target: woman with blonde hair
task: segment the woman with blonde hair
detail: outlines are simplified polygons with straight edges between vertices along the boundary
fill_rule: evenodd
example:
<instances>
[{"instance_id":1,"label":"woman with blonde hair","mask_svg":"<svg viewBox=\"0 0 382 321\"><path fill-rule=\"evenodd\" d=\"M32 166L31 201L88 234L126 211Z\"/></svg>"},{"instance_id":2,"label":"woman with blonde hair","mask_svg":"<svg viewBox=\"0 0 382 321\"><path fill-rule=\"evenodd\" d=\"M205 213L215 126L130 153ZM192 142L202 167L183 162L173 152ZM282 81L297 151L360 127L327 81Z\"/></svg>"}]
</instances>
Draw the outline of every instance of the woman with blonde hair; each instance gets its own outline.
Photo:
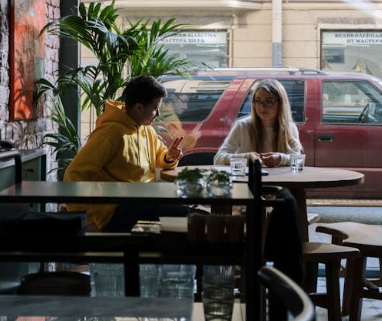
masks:
<instances>
[{"instance_id":1,"label":"woman with blonde hair","mask_svg":"<svg viewBox=\"0 0 382 321\"><path fill-rule=\"evenodd\" d=\"M293 120L289 100L285 88L278 80L272 79L264 79L256 82L254 86L254 93L252 99L252 103L251 116L245 117L240 119L236 122L214 158L214 164L228 165L231 157L236 156L242 156L248 158L254 153L261 158L264 165L271 167L289 165L289 154L298 154L302 152L302 146L299 139L298 129Z\"/></svg>"},{"instance_id":2,"label":"woman with blonde hair","mask_svg":"<svg viewBox=\"0 0 382 321\"><path fill-rule=\"evenodd\" d=\"M261 158L263 164L269 167L281 166L290 164L289 154L301 154L302 148L297 127L292 118L290 105L286 91L282 84L274 79L266 79L255 82L252 103L251 116L240 119L236 122L214 158L214 164L229 164L231 157L239 155L248 158L253 154ZM302 244L298 226L299 209L295 199L290 190L284 187L275 197L286 200L280 205L274 206L271 213L268 217L268 223L264 248L264 256L267 261L273 261L273 265L296 282L302 284L304 276L304 268L302 252ZM281 301L276 297L269 293L269 321L281 321L288 320L287 312Z\"/></svg>"}]
</instances>

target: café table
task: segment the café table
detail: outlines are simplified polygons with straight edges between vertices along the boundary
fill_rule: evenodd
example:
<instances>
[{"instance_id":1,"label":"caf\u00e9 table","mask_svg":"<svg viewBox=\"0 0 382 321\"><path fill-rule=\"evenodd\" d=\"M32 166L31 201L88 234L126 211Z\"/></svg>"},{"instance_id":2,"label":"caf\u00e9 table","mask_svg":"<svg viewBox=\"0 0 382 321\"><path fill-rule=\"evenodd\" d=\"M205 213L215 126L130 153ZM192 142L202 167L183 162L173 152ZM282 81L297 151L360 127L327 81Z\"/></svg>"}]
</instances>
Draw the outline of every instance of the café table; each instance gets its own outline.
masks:
<instances>
[{"instance_id":1,"label":"caf\u00e9 table","mask_svg":"<svg viewBox=\"0 0 382 321\"><path fill-rule=\"evenodd\" d=\"M313 167L305 166L302 172L291 172L289 166L271 168L265 168L270 174L261 177L264 185L274 185L287 187L291 190L297 201L300 211L300 219L299 223L302 241L309 241L308 230L308 220L306 198L306 190L309 188L319 188L342 187L360 184L364 183L364 174L355 171L333 168ZM191 169L195 168L224 170L230 172L230 166L212 165L199 165L197 166L180 166L171 170L162 170L159 175L164 181L173 182L180 171L187 167ZM244 178L235 179L236 182L248 182L248 176Z\"/></svg>"},{"instance_id":2,"label":"caf\u00e9 table","mask_svg":"<svg viewBox=\"0 0 382 321\"><path fill-rule=\"evenodd\" d=\"M13 318L20 317L64 317L72 319L89 318L128 318L128 320L148 319L157 320L186 320L199 321L204 319L203 306L201 302L195 302L191 299L155 298L113 297L58 296L52 295L47 296L35 295L32 296L28 295L19 296L11 295L0 295L0 305L2 308L0 312L0 316ZM235 301L232 318L232 321L245 321L245 305Z\"/></svg>"},{"instance_id":3,"label":"caf\u00e9 table","mask_svg":"<svg viewBox=\"0 0 382 321\"><path fill-rule=\"evenodd\" d=\"M231 194L222 198L216 198L205 196L198 196L187 198L178 197L176 185L165 182L147 183L100 182L23 181L0 191L0 203L27 203L31 202L52 203L120 203L139 204L143 203L156 204L209 204L244 205L254 212L254 198L247 184L233 184ZM201 264L238 265L245 266L247 271L254 271L259 269L261 265L261 250L259 246L262 234L252 232L258 225L256 215L247 215L247 232L251 235L256 235L250 241L246 241L244 246L237 246L231 250L224 246L224 250L216 251L214 247L192 248L188 247L182 248L178 242L168 242L161 247L156 240L142 240L135 244L133 237L125 236L135 253L141 242L145 247L143 255L151 257L139 257L139 262L163 264ZM52 234L33 237L29 235L0 235L0 258L9 260L13 257L18 260L37 258L37 255L46 255L36 252L47 251L47 257L59 256L61 251L65 260L71 260L70 252L79 249L85 253L77 253L72 257L78 259L78 254L91 259L91 256L87 256L86 251L94 251L94 243L88 244L92 239L92 235L70 237L66 236L55 237L53 230ZM246 299L254 304L246 304L246 315L248 321L258 319L261 312L260 288L257 284L254 273L247 273L246 283L255 286L247 286ZM129 255L125 255L122 259L125 264L125 289L133 289L133 295L139 294L139 282L126 283L129 275L126 271L126 261L133 261ZM102 237L104 242L102 251L109 251L108 238L107 233L98 233L95 241L99 242ZM12 242L16 237L18 241L18 247ZM117 248L124 244L118 241ZM99 253L94 258L100 261ZM79 245L79 241L83 242L84 248ZM42 245L44 250L39 250Z\"/></svg>"},{"instance_id":4,"label":"caf\u00e9 table","mask_svg":"<svg viewBox=\"0 0 382 321\"><path fill-rule=\"evenodd\" d=\"M79 320L84 317L91 318L105 318L126 317L130 320L137 320L149 318L158 320L191 319L194 304L192 299L160 298L117 297L97 297L77 296L39 295L0 295L0 307L1 305L0 317L4 316L16 319L18 317L37 317L58 318L62 317L74 320Z\"/></svg>"}]
</instances>

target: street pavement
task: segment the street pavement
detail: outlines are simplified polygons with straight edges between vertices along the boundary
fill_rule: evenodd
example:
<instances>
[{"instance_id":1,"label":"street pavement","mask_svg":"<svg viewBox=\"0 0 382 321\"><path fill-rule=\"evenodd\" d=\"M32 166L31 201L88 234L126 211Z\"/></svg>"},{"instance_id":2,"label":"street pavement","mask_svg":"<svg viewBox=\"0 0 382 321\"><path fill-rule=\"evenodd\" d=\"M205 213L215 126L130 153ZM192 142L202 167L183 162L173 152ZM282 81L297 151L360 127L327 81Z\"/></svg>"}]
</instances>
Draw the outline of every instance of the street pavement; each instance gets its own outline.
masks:
<instances>
[{"instance_id":1,"label":"street pavement","mask_svg":"<svg viewBox=\"0 0 382 321\"><path fill-rule=\"evenodd\" d=\"M368 224L373 224L382 225L382 206L342 206L308 206L308 213L314 213L319 214L319 222L325 223L345 221L353 221Z\"/></svg>"}]
</instances>

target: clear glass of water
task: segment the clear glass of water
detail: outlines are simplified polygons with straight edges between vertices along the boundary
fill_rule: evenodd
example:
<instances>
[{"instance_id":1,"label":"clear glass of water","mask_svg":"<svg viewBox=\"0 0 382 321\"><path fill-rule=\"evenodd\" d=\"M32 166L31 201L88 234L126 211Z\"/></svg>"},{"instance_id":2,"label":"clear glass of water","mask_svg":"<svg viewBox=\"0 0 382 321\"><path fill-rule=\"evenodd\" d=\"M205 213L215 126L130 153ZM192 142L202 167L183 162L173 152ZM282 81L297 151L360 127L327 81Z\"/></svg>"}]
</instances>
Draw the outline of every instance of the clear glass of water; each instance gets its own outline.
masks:
<instances>
[{"instance_id":1,"label":"clear glass of water","mask_svg":"<svg viewBox=\"0 0 382 321\"><path fill-rule=\"evenodd\" d=\"M205 320L208 321L212 320L231 321L234 304L234 286L235 266L203 266L203 280L202 278L203 290L202 297Z\"/></svg>"},{"instance_id":2,"label":"clear glass of water","mask_svg":"<svg viewBox=\"0 0 382 321\"><path fill-rule=\"evenodd\" d=\"M290 161L291 171L294 172L299 172L303 171L304 166L305 162L305 154L294 154L290 155Z\"/></svg>"}]
</instances>

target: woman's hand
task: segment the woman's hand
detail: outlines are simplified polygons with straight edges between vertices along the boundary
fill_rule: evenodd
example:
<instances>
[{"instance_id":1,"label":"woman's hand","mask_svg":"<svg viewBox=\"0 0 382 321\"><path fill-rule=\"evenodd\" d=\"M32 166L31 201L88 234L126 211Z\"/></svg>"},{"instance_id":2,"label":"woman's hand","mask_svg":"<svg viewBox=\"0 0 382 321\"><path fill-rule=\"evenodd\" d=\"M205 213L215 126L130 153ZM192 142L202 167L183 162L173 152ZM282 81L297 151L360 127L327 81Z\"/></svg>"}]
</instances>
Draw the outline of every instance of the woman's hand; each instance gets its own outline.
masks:
<instances>
[{"instance_id":1,"label":"woman's hand","mask_svg":"<svg viewBox=\"0 0 382 321\"><path fill-rule=\"evenodd\" d=\"M178 137L173 140L171 144L165 157L165 160L170 163L179 160L183 155L182 150L179 146L184 137L182 136L183 137Z\"/></svg>"},{"instance_id":2,"label":"woman's hand","mask_svg":"<svg viewBox=\"0 0 382 321\"><path fill-rule=\"evenodd\" d=\"M258 159L260 158L260 154L256 152L250 152L252 153L247 153L243 154L244 156L247 160L251 159L253 160Z\"/></svg>"},{"instance_id":3,"label":"woman's hand","mask_svg":"<svg viewBox=\"0 0 382 321\"><path fill-rule=\"evenodd\" d=\"M268 167L275 167L279 165L281 161L281 156L279 153L275 153L271 152L269 153L260 153L260 157L264 165Z\"/></svg>"}]
</instances>

